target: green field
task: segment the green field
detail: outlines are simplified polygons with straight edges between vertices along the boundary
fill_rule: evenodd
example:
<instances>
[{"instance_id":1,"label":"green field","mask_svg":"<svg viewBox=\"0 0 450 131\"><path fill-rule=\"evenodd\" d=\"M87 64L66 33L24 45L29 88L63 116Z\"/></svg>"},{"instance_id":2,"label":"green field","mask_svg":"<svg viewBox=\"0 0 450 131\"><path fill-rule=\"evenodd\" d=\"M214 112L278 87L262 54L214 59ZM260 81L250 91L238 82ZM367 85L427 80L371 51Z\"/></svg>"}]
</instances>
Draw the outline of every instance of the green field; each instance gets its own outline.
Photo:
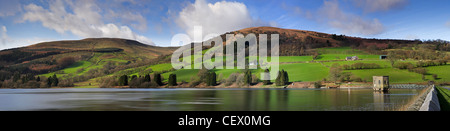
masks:
<instances>
[{"instance_id":1,"label":"green field","mask_svg":"<svg viewBox=\"0 0 450 131\"><path fill-rule=\"evenodd\" d=\"M325 65L329 67L335 63L337 63L342 66L343 65L351 65L357 63L373 63L377 64L381 66L381 68L391 68L391 66L389 62L390 61L382 60L359 60L357 61L343 61L327 62L323 62Z\"/></svg>"},{"instance_id":2,"label":"green field","mask_svg":"<svg viewBox=\"0 0 450 131\"><path fill-rule=\"evenodd\" d=\"M316 60L317 61L321 61L338 60L345 60L346 57L356 56L360 59L367 60L377 60L379 59L379 55L370 55L354 54L348 54L350 55L342 54L322 54L321 56L320 54Z\"/></svg>"},{"instance_id":3,"label":"green field","mask_svg":"<svg viewBox=\"0 0 450 131\"><path fill-rule=\"evenodd\" d=\"M379 55L372 55L360 50L349 48L351 47L336 47L332 48L321 48L317 49L320 55L318 56L316 60L319 61L339 60L345 60L346 57L356 56L360 59L367 60L374 60L379 59Z\"/></svg>"},{"instance_id":4,"label":"green field","mask_svg":"<svg viewBox=\"0 0 450 131\"><path fill-rule=\"evenodd\" d=\"M195 78L197 75L199 70L197 69L180 69L175 71L162 74L162 75L164 79L164 81L168 81L166 80L170 77L168 76L173 73L176 74L177 78L177 82L181 82L183 81L190 82L191 80L191 78Z\"/></svg>"},{"instance_id":5,"label":"green field","mask_svg":"<svg viewBox=\"0 0 450 131\"><path fill-rule=\"evenodd\" d=\"M438 78L439 79L435 81L446 81L446 82L450 81L450 64L449 64L442 66L438 66L426 67L426 70L427 68L429 74L437 74ZM427 75L427 79L433 80L433 79L431 75Z\"/></svg>"},{"instance_id":6,"label":"green field","mask_svg":"<svg viewBox=\"0 0 450 131\"><path fill-rule=\"evenodd\" d=\"M328 68L324 66L319 63L297 63L293 64L284 64L280 65L280 69L283 69L288 72L289 77L289 81L293 82L300 81L317 81L327 77L328 75Z\"/></svg>"},{"instance_id":7,"label":"green field","mask_svg":"<svg viewBox=\"0 0 450 131\"><path fill-rule=\"evenodd\" d=\"M56 74L58 78L59 77L65 74L70 74L77 73L77 72L79 69L88 67L93 64L92 63L88 61L79 61L75 63L68 67L64 69L60 70L60 72L64 72L63 74L59 74L55 72L53 72L45 74L39 75L42 76L48 77L54 75L52 74Z\"/></svg>"},{"instance_id":8,"label":"green field","mask_svg":"<svg viewBox=\"0 0 450 131\"><path fill-rule=\"evenodd\" d=\"M283 69L288 72L290 82L303 81L318 81L328 77L329 68L332 64L337 63L340 65L350 65L356 63L375 63L381 66L381 69L348 70L344 70L344 72L350 72L354 75L361 78L366 81L370 82L372 80L372 76L379 75L385 75L390 76L390 83L406 83L425 82L429 80L433 80L432 75L437 73L438 77L437 81L441 81L450 80L450 70L448 70L450 65L429 67L425 68L430 72L425 76L426 80L422 80L422 75L404 70L393 68L388 60L380 60L378 55L371 55L360 50L352 49L349 47L339 47L335 48L321 48L317 49L321 54L317 60L314 60L319 62L314 62L311 56L279 56L280 70ZM173 73L177 74L178 81L190 81L190 76L195 75L199 70L190 70L184 69L175 71ZM217 75L222 74L224 79L228 78L230 74L241 71L238 69L214 69ZM361 60L353 61L345 61L346 56L358 56ZM263 69L253 70L254 74L260 77L258 73ZM410 60L396 62L410 62L414 64L418 61ZM163 76L167 76L172 72L163 74ZM337 60L339 61L326 62L329 60ZM268 61L270 61L270 57L267 57ZM321 63L319 63L320 61L325 61Z\"/></svg>"},{"instance_id":9,"label":"green field","mask_svg":"<svg viewBox=\"0 0 450 131\"><path fill-rule=\"evenodd\" d=\"M337 48L321 48L317 49L320 54L317 60L313 60L312 56L280 56L279 59L280 64L278 69L283 70L288 72L290 82L306 82L319 81L324 79L328 79L329 67L335 63L341 65L350 65L356 63L375 63L381 66L381 69L348 70L342 70L345 72L350 72L355 76L360 77L363 81L371 82L373 76L379 75L390 76L390 83L412 83L425 82L429 80L434 80L431 74L437 74L439 78L434 81L446 81L450 80L450 65L426 67L429 73L425 76L425 80L422 80L422 75L404 70L393 68L388 60L380 60L378 55L371 55L360 50L355 50L348 47L339 47ZM131 76L134 75L139 75L147 73L152 74L156 71L166 72L162 74L164 80L162 81L167 82L169 75L173 73L177 75L177 81L180 82L184 81L189 82L197 76L199 69L182 69L172 71L172 63L164 63L162 64L150 65L127 69L108 75L109 76L126 73ZM115 54L115 57L102 59L103 54L99 53L88 61L80 61L67 68L63 69L64 73L62 74L57 74L58 76L72 73L76 74L79 69L85 69L80 74L86 73L89 69L100 68L109 61L122 64L128 62L125 58L129 57L125 55ZM233 73L240 72L243 70L234 68L232 69L212 69L217 75L218 77L221 73L222 79L226 79ZM88 88L98 85L95 78L85 82L75 83L78 86ZM360 60L354 61L345 61L345 57L349 56L358 56ZM260 69L255 69L251 72L259 78L260 78L260 73L264 70ZM412 60L407 60L405 61L396 61L399 62L409 62L414 64L418 61ZM44 74L41 76L49 76L54 74L55 72ZM191 61L194 62L193 55L186 57L192 57ZM267 61L271 61L269 56ZM92 86L88 86L90 82ZM212 59L214 62L215 58Z\"/></svg>"},{"instance_id":10,"label":"green field","mask_svg":"<svg viewBox=\"0 0 450 131\"><path fill-rule=\"evenodd\" d=\"M302 62L311 61L313 60L312 56L279 56L279 61L280 63L287 62ZM266 59L268 60L264 62L270 61L269 62L271 61L271 57L267 57Z\"/></svg>"},{"instance_id":11,"label":"green field","mask_svg":"<svg viewBox=\"0 0 450 131\"><path fill-rule=\"evenodd\" d=\"M158 71L158 72L171 70L172 69L172 65L169 63L162 63L164 64L159 64L150 66L145 68L144 70L150 70L150 68L152 72ZM135 72L129 76L136 75L140 75L140 74L140 72ZM130 70L134 70L133 68L131 69L127 69ZM145 75L146 74L141 74L141 75ZM154 74L152 73L148 72L151 74ZM141 66L140 68L142 68Z\"/></svg>"},{"instance_id":12,"label":"green field","mask_svg":"<svg viewBox=\"0 0 450 131\"><path fill-rule=\"evenodd\" d=\"M127 63L128 62L125 57L129 57L124 54L115 54L111 55L114 57L110 58L101 58L106 55L110 55L112 54L104 53L96 53L91 59L84 61L80 61L76 62L68 67L61 70L40 75L40 76L44 76L48 77L54 75L52 74L56 74L58 78L64 75L73 74L82 75L92 69L100 68L104 68L102 67L109 62L115 63L116 65L121 64ZM82 72L77 72L80 70Z\"/></svg>"},{"instance_id":13,"label":"green field","mask_svg":"<svg viewBox=\"0 0 450 131\"><path fill-rule=\"evenodd\" d=\"M163 63L165 64L161 64L153 65L147 68L148 70L150 68L154 71L164 71L172 69L172 65L169 63Z\"/></svg>"},{"instance_id":14,"label":"green field","mask_svg":"<svg viewBox=\"0 0 450 131\"><path fill-rule=\"evenodd\" d=\"M437 95L438 97L441 110L442 111L450 111L450 90L446 89L442 87L436 87L438 93Z\"/></svg>"},{"instance_id":15,"label":"green field","mask_svg":"<svg viewBox=\"0 0 450 131\"><path fill-rule=\"evenodd\" d=\"M372 76L389 76L389 79L391 83L408 83L419 82L423 82L422 78L421 80L421 75L417 73L410 72L406 70L402 70L391 68L387 68L383 69L374 69L356 70L352 70L348 71L359 77L360 77L364 80L368 81L368 82L372 81Z\"/></svg>"}]
</instances>

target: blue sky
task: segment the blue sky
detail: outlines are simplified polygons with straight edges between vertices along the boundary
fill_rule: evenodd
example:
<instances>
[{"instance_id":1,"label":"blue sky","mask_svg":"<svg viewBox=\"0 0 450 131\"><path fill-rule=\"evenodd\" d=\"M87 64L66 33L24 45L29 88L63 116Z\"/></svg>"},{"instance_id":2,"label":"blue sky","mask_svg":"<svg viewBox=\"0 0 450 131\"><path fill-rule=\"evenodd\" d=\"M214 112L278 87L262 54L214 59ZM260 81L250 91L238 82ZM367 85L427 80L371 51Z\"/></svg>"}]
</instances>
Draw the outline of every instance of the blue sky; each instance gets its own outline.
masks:
<instances>
[{"instance_id":1,"label":"blue sky","mask_svg":"<svg viewBox=\"0 0 450 131\"><path fill-rule=\"evenodd\" d=\"M45 41L66 40L74 40L92 37L114 37L138 40L143 43L161 46L169 46L173 35L183 33L193 36L193 26L203 26L203 35L211 33L219 34L244 28L258 26L274 26L274 27L315 31L333 34L341 34L369 38L410 39L437 39L450 40L450 0L435 0L431 1L417 0L225 0L102 0L0 0L0 49L4 49L25 46Z\"/></svg>"}]
</instances>

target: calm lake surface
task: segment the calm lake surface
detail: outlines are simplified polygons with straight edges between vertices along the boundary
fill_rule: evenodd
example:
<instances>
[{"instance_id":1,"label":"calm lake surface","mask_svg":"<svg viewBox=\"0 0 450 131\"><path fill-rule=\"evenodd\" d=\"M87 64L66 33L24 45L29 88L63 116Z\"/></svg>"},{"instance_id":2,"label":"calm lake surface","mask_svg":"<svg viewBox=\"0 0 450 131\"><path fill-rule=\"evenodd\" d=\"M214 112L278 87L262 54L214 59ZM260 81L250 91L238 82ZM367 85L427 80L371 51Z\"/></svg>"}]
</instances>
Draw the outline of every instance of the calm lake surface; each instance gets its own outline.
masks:
<instances>
[{"instance_id":1,"label":"calm lake surface","mask_svg":"<svg viewBox=\"0 0 450 131\"><path fill-rule=\"evenodd\" d=\"M422 89L393 89L386 93L375 92L371 89L104 89L98 88L92 89L70 88L68 89L0 89L0 110L88 110L99 111L121 110L132 111L137 110L160 111L308 111L312 110L325 111L358 110L368 111L379 110L394 110L408 103Z\"/></svg>"}]
</instances>

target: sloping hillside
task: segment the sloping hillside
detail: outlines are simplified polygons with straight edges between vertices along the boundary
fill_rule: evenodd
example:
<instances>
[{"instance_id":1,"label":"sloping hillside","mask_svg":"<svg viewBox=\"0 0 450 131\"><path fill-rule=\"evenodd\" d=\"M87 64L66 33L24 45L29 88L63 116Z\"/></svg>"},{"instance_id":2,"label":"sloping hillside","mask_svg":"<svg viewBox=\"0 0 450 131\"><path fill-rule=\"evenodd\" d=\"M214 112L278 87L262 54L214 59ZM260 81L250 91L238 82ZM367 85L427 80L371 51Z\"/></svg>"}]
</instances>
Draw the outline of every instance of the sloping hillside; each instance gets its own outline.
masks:
<instances>
[{"instance_id":1,"label":"sloping hillside","mask_svg":"<svg viewBox=\"0 0 450 131\"><path fill-rule=\"evenodd\" d=\"M224 42L223 44L226 44L226 34L241 34L246 35L252 33L258 36L260 34L268 34L268 41L271 41L270 34L279 34L280 54L282 56L294 56L313 55L316 53L313 49L319 48L330 47L349 47L356 48L368 51L372 51L381 50L408 45L420 43L420 41L404 40L382 39L373 39L354 37L347 36L343 35L329 34L318 32L302 30L290 29L285 29L273 27L253 27L239 30L225 33L220 36Z\"/></svg>"},{"instance_id":2,"label":"sloping hillside","mask_svg":"<svg viewBox=\"0 0 450 131\"><path fill-rule=\"evenodd\" d=\"M132 40L123 39L115 38L88 38L88 39L68 41L62 41L46 42L33 45L23 48L23 50L30 51L45 51L49 50L70 51L76 51L91 50L106 48L116 48L123 49L127 53L139 56L150 58L155 58L160 55L169 54L175 50L176 48L154 46L143 44L139 42Z\"/></svg>"},{"instance_id":3,"label":"sloping hillside","mask_svg":"<svg viewBox=\"0 0 450 131\"><path fill-rule=\"evenodd\" d=\"M60 41L46 42L35 44L30 46L11 49L0 51L0 80L8 79L14 74L56 74L68 74L67 72L73 73L74 75L84 73L90 69L99 68L103 68L104 64L109 64L117 66L125 66L122 68L127 68L133 65L143 64L152 62L153 59L156 59L160 56L169 55L178 48L174 47L160 47L143 44L136 41L124 39L112 38L89 38L81 40Z\"/></svg>"}]
</instances>

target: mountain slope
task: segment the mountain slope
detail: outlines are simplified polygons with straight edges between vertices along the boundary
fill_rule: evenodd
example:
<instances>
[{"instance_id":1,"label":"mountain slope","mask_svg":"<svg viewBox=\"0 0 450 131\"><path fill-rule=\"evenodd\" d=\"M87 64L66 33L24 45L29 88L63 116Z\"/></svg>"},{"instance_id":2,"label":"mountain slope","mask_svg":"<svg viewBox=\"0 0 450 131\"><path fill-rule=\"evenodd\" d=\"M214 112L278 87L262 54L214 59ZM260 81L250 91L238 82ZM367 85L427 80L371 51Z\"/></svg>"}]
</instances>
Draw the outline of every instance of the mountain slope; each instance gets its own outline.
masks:
<instances>
[{"instance_id":1,"label":"mountain slope","mask_svg":"<svg viewBox=\"0 0 450 131\"><path fill-rule=\"evenodd\" d=\"M43 51L50 49L53 49L63 51L91 50L95 49L108 48L118 48L122 49L127 53L133 54L137 56L141 56L150 58L154 58L160 55L169 54L177 48L166 47L162 47L154 46L143 44L139 42L131 40L115 38L88 38L88 39L68 41L59 41L39 43L37 44L25 47L24 50Z\"/></svg>"},{"instance_id":2,"label":"mountain slope","mask_svg":"<svg viewBox=\"0 0 450 131\"><path fill-rule=\"evenodd\" d=\"M151 60L162 56L171 54L175 50L178 48L174 47L160 47L143 44L136 41L124 39L112 38L87 38L89 39L78 40L45 42L18 48L4 50L0 51L0 74L0 78L7 78L15 72L22 74L32 73L33 74L42 74L49 73L69 67L73 63L83 65L90 65L87 68L95 67L100 68L107 62L112 62L116 65L127 65L135 63L140 63L151 62ZM63 63L63 58L70 61L66 64ZM90 63L88 64L79 64L81 63Z\"/></svg>"},{"instance_id":3,"label":"mountain slope","mask_svg":"<svg viewBox=\"0 0 450 131\"><path fill-rule=\"evenodd\" d=\"M360 49L381 50L403 45L412 44L416 44L421 41L404 40L382 39L373 39L353 37L343 35L329 34L311 31L300 30L292 29L285 29L273 27L252 27L250 28L242 29L240 30L226 33L220 36L225 43L226 39L226 34L242 34L246 35L252 33L258 36L258 34L268 34L268 41L271 41L270 34L279 34L280 55L285 56L313 55L313 53L311 49L327 47L340 47L349 46ZM300 51L303 49L305 51Z\"/></svg>"}]
</instances>

